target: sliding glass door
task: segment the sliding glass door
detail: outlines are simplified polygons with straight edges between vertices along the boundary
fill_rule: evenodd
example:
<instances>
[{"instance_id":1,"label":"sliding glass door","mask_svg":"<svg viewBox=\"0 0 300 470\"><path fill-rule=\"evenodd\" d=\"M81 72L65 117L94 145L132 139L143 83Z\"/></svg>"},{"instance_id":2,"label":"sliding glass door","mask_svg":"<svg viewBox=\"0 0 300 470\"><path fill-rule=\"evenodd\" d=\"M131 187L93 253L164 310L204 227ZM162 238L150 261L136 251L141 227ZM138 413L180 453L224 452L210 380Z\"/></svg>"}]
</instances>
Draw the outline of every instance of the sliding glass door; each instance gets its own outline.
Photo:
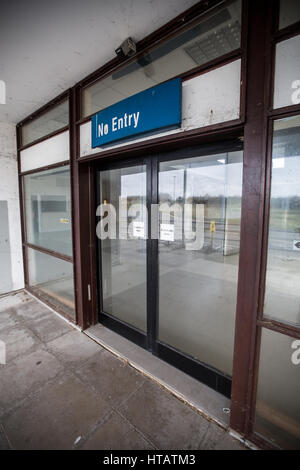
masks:
<instances>
[{"instance_id":1,"label":"sliding glass door","mask_svg":"<svg viewBox=\"0 0 300 470\"><path fill-rule=\"evenodd\" d=\"M100 217L97 226L97 233L99 241L99 258L101 262L101 309L108 323L116 326L118 320L120 325L138 336L143 341L147 331L147 267L146 246L147 240L146 189L146 164L127 164L123 166L114 166L102 171L98 175L98 205L97 212Z\"/></svg>"},{"instance_id":2,"label":"sliding glass door","mask_svg":"<svg viewBox=\"0 0 300 470\"><path fill-rule=\"evenodd\" d=\"M159 165L159 177L160 235L158 247L159 281L159 321L158 340L163 343L219 371L228 376L232 375L232 369L240 234L242 175L242 151L233 151L190 158L163 161Z\"/></svg>"},{"instance_id":3,"label":"sliding glass door","mask_svg":"<svg viewBox=\"0 0 300 470\"><path fill-rule=\"evenodd\" d=\"M240 237L242 178L242 152L241 143L178 151L166 154L154 155L141 160L103 165L97 169L97 232L99 251L99 280L100 322L117 331L222 393L230 396L233 352Z\"/></svg>"}]
</instances>

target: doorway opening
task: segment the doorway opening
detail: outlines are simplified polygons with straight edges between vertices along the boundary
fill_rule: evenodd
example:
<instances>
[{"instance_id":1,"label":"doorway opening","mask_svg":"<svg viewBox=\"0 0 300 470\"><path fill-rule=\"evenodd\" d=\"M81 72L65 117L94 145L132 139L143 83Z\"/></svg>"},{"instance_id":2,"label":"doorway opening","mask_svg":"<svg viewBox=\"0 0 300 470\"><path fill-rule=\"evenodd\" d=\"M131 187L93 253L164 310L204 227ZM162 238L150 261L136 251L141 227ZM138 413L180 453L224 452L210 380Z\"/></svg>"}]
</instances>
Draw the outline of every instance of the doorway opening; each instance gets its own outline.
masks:
<instances>
[{"instance_id":1,"label":"doorway opening","mask_svg":"<svg viewBox=\"0 0 300 470\"><path fill-rule=\"evenodd\" d=\"M198 147L151 155L136 159L101 163L96 169L99 318L100 323L114 330L221 393L230 398L239 258L243 157L242 142L235 141L215 145Z\"/></svg>"}]
</instances>

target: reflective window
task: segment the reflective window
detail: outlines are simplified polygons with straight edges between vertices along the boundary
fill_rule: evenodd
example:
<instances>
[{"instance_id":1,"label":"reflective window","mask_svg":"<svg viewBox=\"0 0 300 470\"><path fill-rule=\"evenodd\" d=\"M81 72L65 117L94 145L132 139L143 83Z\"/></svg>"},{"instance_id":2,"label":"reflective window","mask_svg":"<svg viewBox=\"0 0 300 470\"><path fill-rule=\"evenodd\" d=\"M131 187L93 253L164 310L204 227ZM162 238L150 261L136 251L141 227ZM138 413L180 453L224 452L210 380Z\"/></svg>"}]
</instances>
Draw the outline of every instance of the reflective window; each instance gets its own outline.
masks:
<instances>
[{"instance_id":1,"label":"reflective window","mask_svg":"<svg viewBox=\"0 0 300 470\"><path fill-rule=\"evenodd\" d=\"M282 29L297 22L298 21L300 21L300 1L298 0L280 0L280 6L279 25L279 29Z\"/></svg>"},{"instance_id":2,"label":"reflective window","mask_svg":"<svg viewBox=\"0 0 300 470\"><path fill-rule=\"evenodd\" d=\"M300 325L300 116L278 120L274 124L270 210L268 250L264 312L265 316L287 323Z\"/></svg>"},{"instance_id":3,"label":"reflective window","mask_svg":"<svg viewBox=\"0 0 300 470\"><path fill-rule=\"evenodd\" d=\"M147 222L146 209L146 166L139 165L125 168L104 171L100 172L100 200L102 204L102 212L97 214L102 217L97 227L97 235L101 237L101 224L106 231L105 223L109 223L112 228L115 220L116 233L110 233L110 238L102 239L101 244L103 310L103 311L141 330L146 332L147 318L147 289L146 284L147 280L146 257Z\"/></svg>"},{"instance_id":4,"label":"reflective window","mask_svg":"<svg viewBox=\"0 0 300 470\"><path fill-rule=\"evenodd\" d=\"M274 96L274 108L278 108L298 104L300 103L300 35L281 42L276 45L275 73Z\"/></svg>"},{"instance_id":5,"label":"reflective window","mask_svg":"<svg viewBox=\"0 0 300 470\"><path fill-rule=\"evenodd\" d=\"M212 60L240 47L241 17L241 0L233 0L224 5L220 5L211 10L210 14L203 17L198 23L164 43L128 65L114 72L107 77L84 89L83 94L83 116L87 116L139 92Z\"/></svg>"},{"instance_id":6,"label":"reflective window","mask_svg":"<svg viewBox=\"0 0 300 470\"><path fill-rule=\"evenodd\" d=\"M28 248L27 249L28 261L29 283L30 287L47 300L64 311L71 318L75 319L74 291L73 274L73 264L71 263L38 251Z\"/></svg>"},{"instance_id":7,"label":"reflective window","mask_svg":"<svg viewBox=\"0 0 300 470\"><path fill-rule=\"evenodd\" d=\"M263 329L262 335L256 408L256 416L254 430L268 440L274 445L284 449L300 449L300 341L293 338L267 329Z\"/></svg>"},{"instance_id":8,"label":"reflective window","mask_svg":"<svg viewBox=\"0 0 300 470\"><path fill-rule=\"evenodd\" d=\"M22 145L26 145L53 132L54 132L68 125L69 123L69 104L68 99L60 104L48 111L41 115L41 116L22 126Z\"/></svg>"},{"instance_id":9,"label":"reflective window","mask_svg":"<svg viewBox=\"0 0 300 470\"><path fill-rule=\"evenodd\" d=\"M70 170L68 165L54 169L35 173L24 176L24 202L26 222L26 232L27 242L72 257L71 209L70 182Z\"/></svg>"},{"instance_id":10,"label":"reflective window","mask_svg":"<svg viewBox=\"0 0 300 470\"><path fill-rule=\"evenodd\" d=\"M159 251L159 340L215 368L228 375L232 374L233 351L239 258L243 151L234 152L163 162L159 166L159 196L160 210Z\"/></svg>"}]
</instances>

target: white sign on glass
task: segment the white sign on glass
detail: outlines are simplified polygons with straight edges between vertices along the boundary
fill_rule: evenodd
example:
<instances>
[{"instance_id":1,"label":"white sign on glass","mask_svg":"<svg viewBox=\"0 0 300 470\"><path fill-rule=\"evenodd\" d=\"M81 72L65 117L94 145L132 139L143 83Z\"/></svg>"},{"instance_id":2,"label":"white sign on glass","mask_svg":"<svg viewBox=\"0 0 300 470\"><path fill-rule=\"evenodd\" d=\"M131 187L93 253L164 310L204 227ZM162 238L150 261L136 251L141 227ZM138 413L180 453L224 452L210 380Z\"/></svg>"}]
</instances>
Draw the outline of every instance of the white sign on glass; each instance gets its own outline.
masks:
<instances>
[{"instance_id":1,"label":"white sign on glass","mask_svg":"<svg viewBox=\"0 0 300 470\"><path fill-rule=\"evenodd\" d=\"M138 221L134 221L133 224L133 236L137 238L143 238L145 235L145 226L144 222Z\"/></svg>"},{"instance_id":2,"label":"white sign on glass","mask_svg":"<svg viewBox=\"0 0 300 470\"><path fill-rule=\"evenodd\" d=\"M160 240L165 241L174 241L174 224L160 224Z\"/></svg>"}]
</instances>

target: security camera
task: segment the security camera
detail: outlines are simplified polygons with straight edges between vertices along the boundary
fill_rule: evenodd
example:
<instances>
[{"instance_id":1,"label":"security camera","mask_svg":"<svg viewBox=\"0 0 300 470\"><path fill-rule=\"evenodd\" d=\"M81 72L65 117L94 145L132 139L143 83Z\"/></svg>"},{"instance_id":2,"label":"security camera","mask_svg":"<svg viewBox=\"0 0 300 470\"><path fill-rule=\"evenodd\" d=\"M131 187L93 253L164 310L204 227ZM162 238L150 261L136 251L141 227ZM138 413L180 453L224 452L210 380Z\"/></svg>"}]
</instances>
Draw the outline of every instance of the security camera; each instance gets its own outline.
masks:
<instances>
[{"instance_id":1,"label":"security camera","mask_svg":"<svg viewBox=\"0 0 300 470\"><path fill-rule=\"evenodd\" d=\"M127 56L129 57L135 54L136 52L136 45L134 41L130 37L123 41L122 43L115 51L117 55L123 57L123 56Z\"/></svg>"}]
</instances>

